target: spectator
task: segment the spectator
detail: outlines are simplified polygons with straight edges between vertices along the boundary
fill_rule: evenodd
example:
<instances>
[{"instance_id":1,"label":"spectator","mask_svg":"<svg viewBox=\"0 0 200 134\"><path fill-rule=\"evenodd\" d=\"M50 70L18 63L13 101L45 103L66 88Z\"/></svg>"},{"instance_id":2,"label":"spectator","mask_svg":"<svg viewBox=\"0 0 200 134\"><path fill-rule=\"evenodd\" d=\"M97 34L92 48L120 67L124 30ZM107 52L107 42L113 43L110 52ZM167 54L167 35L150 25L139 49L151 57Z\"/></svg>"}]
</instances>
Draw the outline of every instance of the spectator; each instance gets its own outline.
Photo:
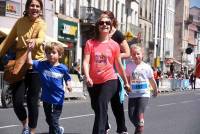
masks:
<instances>
[{"instance_id":1,"label":"spectator","mask_svg":"<svg viewBox=\"0 0 200 134\"><path fill-rule=\"evenodd\" d=\"M193 72L192 72L189 79L190 83L190 84L193 90L194 89L195 90L196 81L196 77Z\"/></svg>"}]
</instances>

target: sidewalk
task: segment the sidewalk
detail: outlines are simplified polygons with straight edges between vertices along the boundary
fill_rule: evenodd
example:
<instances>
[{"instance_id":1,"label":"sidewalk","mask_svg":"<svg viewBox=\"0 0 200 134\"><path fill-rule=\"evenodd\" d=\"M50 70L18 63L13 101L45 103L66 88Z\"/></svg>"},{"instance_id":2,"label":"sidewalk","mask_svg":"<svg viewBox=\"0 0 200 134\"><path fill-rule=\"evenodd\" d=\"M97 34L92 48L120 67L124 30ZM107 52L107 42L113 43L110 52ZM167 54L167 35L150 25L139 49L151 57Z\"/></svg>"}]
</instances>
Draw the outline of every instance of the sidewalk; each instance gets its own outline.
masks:
<instances>
[{"instance_id":1,"label":"sidewalk","mask_svg":"<svg viewBox=\"0 0 200 134\"><path fill-rule=\"evenodd\" d=\"M168 92L181 91L192 90L190 85L186 88L185 89L181 88L181 86L180 85L176 86L178 85L175 86L177 88L173 89L171 88L174 87L173 85L172 87L172 80L165 79L160 81L159 91L162 93ZM196 89L200 89L200 80L198 77L196 80Z\"/></svg>"}]
</instances>

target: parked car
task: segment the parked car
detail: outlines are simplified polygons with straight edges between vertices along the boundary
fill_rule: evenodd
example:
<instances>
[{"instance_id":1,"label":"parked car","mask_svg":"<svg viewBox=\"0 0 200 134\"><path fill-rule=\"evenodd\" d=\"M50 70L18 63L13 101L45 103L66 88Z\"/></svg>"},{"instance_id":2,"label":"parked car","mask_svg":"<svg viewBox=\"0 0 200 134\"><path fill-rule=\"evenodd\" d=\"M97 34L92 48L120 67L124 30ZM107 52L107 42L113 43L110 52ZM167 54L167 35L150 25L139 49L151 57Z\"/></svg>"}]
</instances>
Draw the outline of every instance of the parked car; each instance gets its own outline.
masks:
<instances>
[{"instance_id":1,"label":"parked car","mask_svg":"<svg viewBox=\"0 0 200 134\"><path fill-rule=\"evenodd\" d=\"M12 93L11 95L12 90L10 89L8 84L3 80L3 71L0 71L0 83L1 95L1 99L2 107L4 108L8 108L13 106L12 101Z\"/></svg>"}]
</instances>

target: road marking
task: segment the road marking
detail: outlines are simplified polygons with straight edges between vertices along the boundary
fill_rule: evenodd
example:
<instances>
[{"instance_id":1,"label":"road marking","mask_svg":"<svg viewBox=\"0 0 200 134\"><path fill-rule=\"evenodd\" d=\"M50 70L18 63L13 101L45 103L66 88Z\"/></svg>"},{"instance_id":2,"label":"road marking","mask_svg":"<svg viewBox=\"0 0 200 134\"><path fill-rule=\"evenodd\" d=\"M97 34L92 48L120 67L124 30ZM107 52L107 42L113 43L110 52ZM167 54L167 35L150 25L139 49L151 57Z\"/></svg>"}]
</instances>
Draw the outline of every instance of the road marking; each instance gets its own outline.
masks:
<instances>
[{"instance_id":1,"label":"road marking","mask_svg":"<svg viewBox=\"0 0 200 134\"><path fill-rule=\"evenodd\" d=\"M168 103L169 104L156 105L159 107L169 106L172 105L176 105L178 103Z\"/></svg>"},{"instance_id":2,"label":"road marking","mask_svg":"<svg viewBox=\"0 0 200 134\"><path fill-rule=\"evenodd\" d=\"M0 127L0 129L8 128L15 127L19 127L21 125L11 125L7 126L4 126Z\"/></svg>"},{"instance_id":3,"label":"road marking","mask_svg":"<svg viewBox=\"0 0 200 134\"><path fill-rule=\"evenodd\" d=\"M187 101L183 101L179 103L188 103L196 101L194 100L189 100Z\"/></svg>"},{"instance_id":4,"label":"road marking","mask_svg":"<svg viewBox=\"0 0 200 134\"><path fill-rule=\"evenodd\" d=\"M84 114L86 115L81 115L68 117L64 117L59 119L59 120L63 120L72 119L84 117L94 116L94 114Z\"/></svg>"}]
</instances>

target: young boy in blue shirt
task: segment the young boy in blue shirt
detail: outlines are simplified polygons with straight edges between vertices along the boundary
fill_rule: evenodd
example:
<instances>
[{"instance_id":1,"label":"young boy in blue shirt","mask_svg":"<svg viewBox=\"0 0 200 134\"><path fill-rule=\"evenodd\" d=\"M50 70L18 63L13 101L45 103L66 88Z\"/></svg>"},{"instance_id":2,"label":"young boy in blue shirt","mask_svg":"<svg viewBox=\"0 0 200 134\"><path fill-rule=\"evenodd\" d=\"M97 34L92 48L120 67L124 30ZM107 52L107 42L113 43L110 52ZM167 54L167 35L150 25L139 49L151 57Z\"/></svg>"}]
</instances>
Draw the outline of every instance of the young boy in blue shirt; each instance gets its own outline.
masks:
<instances>
[{"instance_id":1,"label":"young boy in blue shirt","mask_svg":"<svg viewBox=\"0 0 200 134\"><path fill-rule=\"evenodd\" d=\"M28 57L27 62L32 65L33 69L37 71L38 71L40 77L42 89L41 100L43 101L43 105L44 111L46 118L46 122L48 123L49 127L49 134L63 134L64 132L64 128L59 126L59 119L62 112L62 110L64 99L65 90L64 89L64 81L66 82L67 88L70 92L72 90L71 87L71 83L70 85L71 78L69 74L69 69L63 64L59 63L59 59L63 56L64 51L63 47L58 44L54 42L50 43L45 45L44 50L45 48L46 60L42 61L34 60L32 60L32 56L31 49L32 51L32 47L30 44L28 51Z\"/></svg>"}]
</instances>

